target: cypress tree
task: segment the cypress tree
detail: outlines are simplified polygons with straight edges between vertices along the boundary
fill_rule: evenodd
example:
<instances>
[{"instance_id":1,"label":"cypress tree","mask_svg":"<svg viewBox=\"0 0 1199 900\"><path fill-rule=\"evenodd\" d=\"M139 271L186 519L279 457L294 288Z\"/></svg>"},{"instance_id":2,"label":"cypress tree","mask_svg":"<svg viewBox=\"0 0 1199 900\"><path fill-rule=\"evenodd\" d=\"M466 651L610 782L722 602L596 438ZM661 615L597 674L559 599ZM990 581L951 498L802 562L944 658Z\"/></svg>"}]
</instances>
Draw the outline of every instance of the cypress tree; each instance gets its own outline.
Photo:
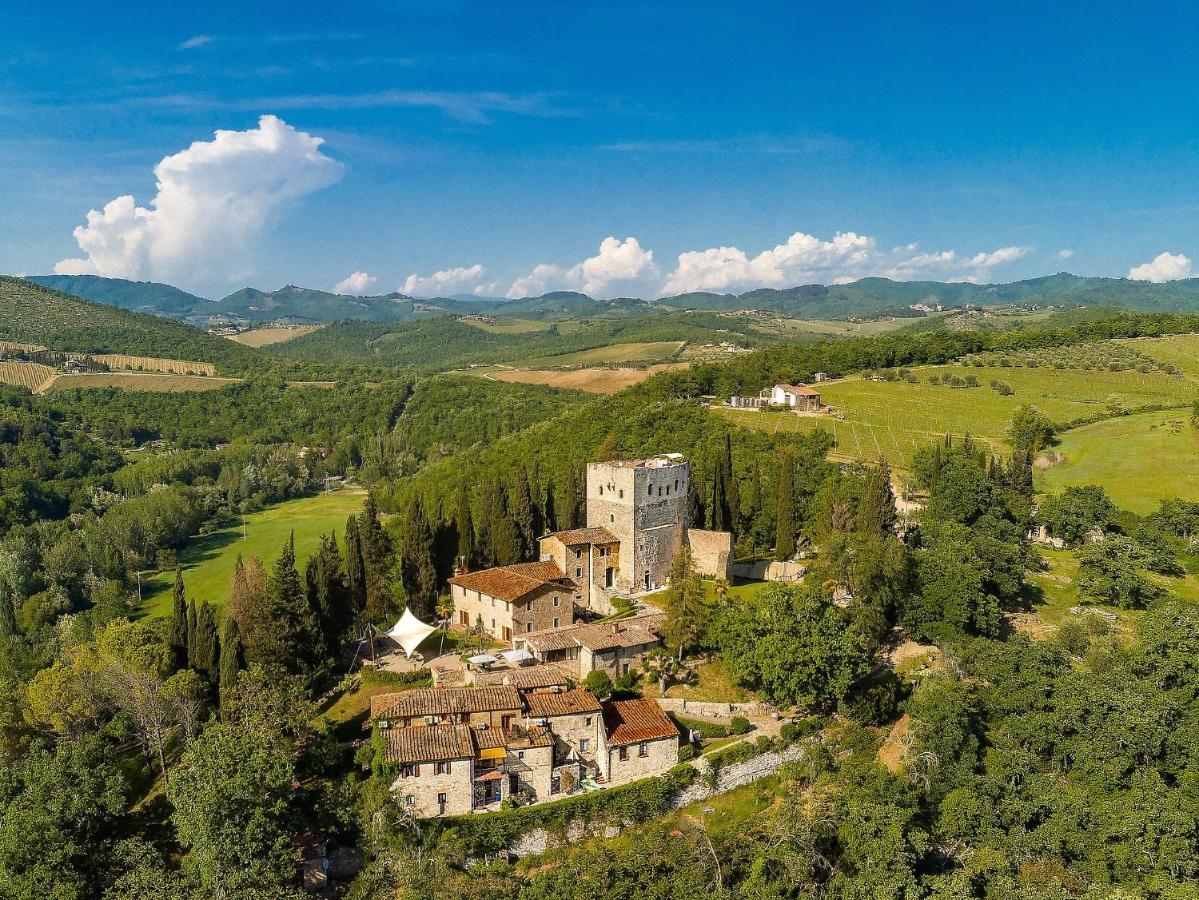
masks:
<instances>
[{"instance_id":1,"label":"cypress tree","mask_svg":"<svg viewBox=\"0 0 1199 900\"><path fill-rule=\"evenodd\" d=\"M561 530L558 523L553 487L553 481L546 483L543 511L543 523L546 531L556 531Z\"/></svg>"},{"instance_id":2,"label":"cypress tree","mask_svg":"<svg viewBox=\"0 0 1199 900\"><path fill-rule=\"evenodd\" d=\"M355 607L356 612L361 612L365 608L366 600L366 581L357 518L351 515L347 521L345 536L346 554L345 569L347 588Z\"/></svg>"},{"instance_id":3,"label":"cypress tree","mask_svg":"<svg viewBox=\"0 0 1199 900\"><path fill-rule=\"evenodd\" d=\"M264 636L264 644L268 649L266 662L273 662L294 673L305 672L318 660L322 643L318 635L318 628L296 567L293 532L284 547L273 573L270 592L271 630L269 637Z\"/></svg>"},{"instance_id":4,"label":"cypress tree","mask_svg":"<svg viewBox=\"0 0 1199 900\"><path fill-rule=\"evenodd\" d=\"M181 567L177 565L174 582L171 627L171 646L173 658L173 665L176 670L186 668L188 661L188 642L187 607Z\"/></svg>"},{"instance_id":5,"label":"cypress tree","mask_svg":"<svg viewBox=\"0 0 1199 900\"><path fill-rule=\"evenodd\" d=\"M465 484L459 484L455 516L455 527L457 539L457 563L468 570L473 566L476 555L476 549L473 519Z\"/></svg>"},{"instance_id":6,"label":"cypress tree","mask_svg":"<svg viewBox=\"0 0 1199 900\"><path fill-rule=\"evenodd\" d=\"M393 605L389 575L392 563L392 543L380 524L376 503L372 495L368 495L363 511L359 517L359 534L365 580L366 596L364 612L368 621L379 621L391 615Z\"/></svg>"},{"instance_id":7,"label":"cypress tree","mask_svg":"<svg viewBox=\"0 0 1199 900\"><path fill-rule=\"evenodd\" d=\"M219 645L215 609L209 602L205 601L199 607L197 618L197 630L195 642L196 650L196 670L214 684L219 677Z\"/></svg>"},{"instance_id":8,"label":"cypress tree","mask_svg":"<svg viewBox=\"0 0 1199 900\"><path fill-rule=\"evenodd\" d=\"M706 521L706 512L703 500L701 477L697 468L692 468L688 484L687 509L687 523L690 527L699 529L705 527Z\"/></svg>"},{"instance_id":9,"label":"cypress tree","mask_svg":"<svg viewBox=\"0 0 1199 900\"><path fill-rule=\"evenodd\" d=\"M585 478L581 479L577 469L571 465L567 472L567 476L563 506L563 514L559 518L558 524L559 530L564 530L581 527L584 523L584 504Z\"/></svg>"},{"instance_id":10,"label":"cypress tree","mask_svg":"<svg viewBox=\"0 0 1199 900\"><path fill-rule=\"evenodd\" d=\"M878 466L870 470L867 476L855 519L857 530L864 534L887 535L893 528L896 520L895 499L890 480L891 470L886 461L880 459Z\"/></svg>"},{"instance_id":11,"label":"cypress tree","mask_svg":"<svg viewBox=\"0 0 1199 900\"><path fill-rule=\"evenodd\" d=\"M186 655L188 668L197 669L198 660L196 643L197 631L197 614L196 605L194 599L187 602L187 611L186 616L187 632Z\"/></svg>"},{"instance_id":12,"label":"cypress tree","mask_svg":"<svg viewBox=\"0 0 1199 900\"><path fill-rule=\"evenodd\" d=\"M715 531L729 531L728 510L728 500L726 490L725 476L722 461L718 459L714 467L711 488L711 529Z\"/></svg>"},{"instance_id":13,"label":"cypress tree","mask_svg":"<svg viewBox=\"0 0 1199 900\"><path fill-rule=\"evenodd\" d=\"M528 559L536 546L535 539L533 503L527 470L522 463L518 467L512 494L511 515L519 537L519 559Z\"/></svg>"},{"instance_id":14,"label":"cypress tree","mask_svg":"<svg viewBox=\"0 0 1199 900\"><path fill-rule=\"evenodd\" d=\"M492 510L493 519L489 527L492 543L492 554L495 565L510 565L521 561L522 543L520 531L509 512L507 497L502 485L497 484L495 503Z\"/></svg>"},{"instance_id":15,"label":"cypress tree","mask_svg":"<svg viewBox=\"0 0 1199 900\"><path fill-rule=\"evenodd\" d=\"M537 549L537 539L544 535L547 530L544 511L540 465L536 460L529 477L529 485L531 500L531 513L533 542L531 546L531 553Z\"/></svg>"},{"instance_id":16,"label":"cypress tree","mask_svg":"<svg viewBox=\"0 0 1199 900\"><path fill-rule=\"evenodd\" d=\"M401 579L409 605L415 615L423 618L432 614L437 600L437 577L433 549L433 535L424 511L423 504L418 494L413 500L409 510L401 554Z\"/></svg>"},{"instance_id":17,"label":"cypress tree","mask_svg":"<svg viewBox=\"0 0 1199 900\"><path fill-rule=\"evenodd\" d=\"M762 510L762 494L760 466L755 458L752 464L749 487L745 499L745 504L742 511L742 520L747 530L752 533L756 530L754 526Z\"/></svg>"},{"instance_id":18,"label":"cypress tree","mask_svg":"<svg viewBox=\"0 0 1199 900\"><path fill-rule=\"evenodd\" d=\"M780 561L789 559L795 554L796 540L796 518L794 488L795 459L792 451L785 449L780 453L776 489L776 525L775 544L776 556Z\"/></svg>"},{"instance_id":19,"label":"cypress tree","mask_svg":"<svg viewBox=\"0 0 1199 900\"><path fill-rule=\"evenodd\" d=\"M727 500L729 530L735 534L739 531L740 500L740 493L738 484L734 473L731 438L731 433L726 432L725 439L724 471L725 483L725 493Z\"/></svg>"},{"instance_id":20,"label":"cypress tree","mask_svg":"<svg viewBox=\"0 0 1199 900\"><path fill-rule=\"evenodd\" d=\"M306 594L311 611L317 622L322 655L327 656L336 655L358 612L355 599L349 588L341 555L333 534L321 536L319 549L309 560L306 567Z\"/></svg>"},{"instance_id":21,"label":"cypress tree","mask_svg":"<svg viewBox=\"0 0 1199 900\"><path fill-rule=\"evenodd\" d=\"M220 639L219 664L219 696L222 707L227 703L235 688L238 672L245 667L245 658L240 629L236 620L231 616L226 616Z\"/></svg>"}]
</instances>

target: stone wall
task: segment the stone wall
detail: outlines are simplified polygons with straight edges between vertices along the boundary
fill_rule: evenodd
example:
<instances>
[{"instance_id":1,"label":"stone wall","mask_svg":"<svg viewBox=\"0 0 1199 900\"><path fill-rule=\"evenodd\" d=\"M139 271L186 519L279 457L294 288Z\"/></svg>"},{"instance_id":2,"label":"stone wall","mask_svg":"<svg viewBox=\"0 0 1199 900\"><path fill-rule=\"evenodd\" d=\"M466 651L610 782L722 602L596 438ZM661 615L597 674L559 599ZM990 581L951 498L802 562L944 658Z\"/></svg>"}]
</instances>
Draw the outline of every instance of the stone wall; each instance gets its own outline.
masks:
<instances>
[{"instance_id":1,"label":"stone wall","mask_svg":"<svg viewBox=\"0 0 1199 900\"><path fill-rule=\"evenodd\" d=\"M749 580L798 583L802 580L808 568L806 564L789 561L769 561L764 560L746 563L737 563L732 566L732 574L737 577Z\"/></svg>"},{"instance_id":2,"label":"stone wall","mask_svg":"<svg viewBox=\"0 0 1199 900\"><path fill-rule=\"evenodd\" d=\"M604 774L609 783L613 786L660 774L674 766L678 759L679 737L675 737L646 742L646 756L640 756L638 743L622 747L612 747L608 749L608 767ZM620 759L620 749L626 750L626 759Z\"/></svg>"},{"instance_id":3,"label":"stone wall","mask_svg":"<svg viewBox=\"0 0 1199 900\"><path fill-rule=\"evenodd\" d=\"M408 797L414 798L411 807L419 817L434 817L439 815L438 793L445 793L447 798L446 815L456 815L471 812L473 805L472 761L467 759L449 761L449 774L436 774L436 762L422 762L419 767L420 774L406 777L398 776L392 786L392 791L406 803Z\"/></svg>"},{"instance_id":4,"label":"stone wall","mask_svg":"<svg viewBox=\"0 0 1199 900\"><path fill-rule=\"evenodd\" d=\"M731 566L733 558L733 535L729 532L721 532L697 529L687 529L687 541L691 550L693 563L696 570L702 576L727 579L731 576Z\"/></svg>"},{"instance_id":5,"label":"stone wall","mask_svg":"<svg viewBox=\"0 0 1199 900\"><path fill-rule=\"evenodd\" d=\"M734 716L750 716L766 714L770 711L759 702L731 703L693 701L679 698L661 698L656 701L665 710L685 717L714 718L730 718Z\"/></svg>"}]
</instances>

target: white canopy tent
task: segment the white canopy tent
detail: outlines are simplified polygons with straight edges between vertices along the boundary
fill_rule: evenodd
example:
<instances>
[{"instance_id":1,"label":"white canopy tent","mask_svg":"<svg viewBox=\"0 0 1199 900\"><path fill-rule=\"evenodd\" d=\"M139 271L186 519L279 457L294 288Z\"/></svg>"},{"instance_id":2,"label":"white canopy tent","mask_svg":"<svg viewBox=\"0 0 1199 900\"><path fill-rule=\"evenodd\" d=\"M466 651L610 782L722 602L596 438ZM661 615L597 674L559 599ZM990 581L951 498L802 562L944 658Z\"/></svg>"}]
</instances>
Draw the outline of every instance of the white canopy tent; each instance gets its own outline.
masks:
<instances>
[{"instance_id":1,"label":"white canopy tent","mask_svg":"<svg viewBox=\"0 0 1199 900\"><path fill-rule=\"evenodd\" d=\"M517 664L535 659L533 654L523 648L503 652L501 655L508 664Z\"/></svg>"},{"instance_id":2,"label":"white canopy tent","mask_svg":"<svg viewBox=\"0 0 1199 900\"><path fill-rule=\"evenodd\" d=\"M407 607L402 617L388 633L388 636L398 643L404 651L409 659L422 642L436 630L436 626L428 625L415 616Z\"/></svg>"},{"instance_id":3,"label":"white canopy tent","mask_svg":"<svg viewBox=\"0 0 1199 900\"><path fill-rule=\"evenodd\" d=\"M487 654L479 654L469 658L468 662L473 665L486 666L494 663L497 661L497 657Z\"/></svg>"}]
</instances>

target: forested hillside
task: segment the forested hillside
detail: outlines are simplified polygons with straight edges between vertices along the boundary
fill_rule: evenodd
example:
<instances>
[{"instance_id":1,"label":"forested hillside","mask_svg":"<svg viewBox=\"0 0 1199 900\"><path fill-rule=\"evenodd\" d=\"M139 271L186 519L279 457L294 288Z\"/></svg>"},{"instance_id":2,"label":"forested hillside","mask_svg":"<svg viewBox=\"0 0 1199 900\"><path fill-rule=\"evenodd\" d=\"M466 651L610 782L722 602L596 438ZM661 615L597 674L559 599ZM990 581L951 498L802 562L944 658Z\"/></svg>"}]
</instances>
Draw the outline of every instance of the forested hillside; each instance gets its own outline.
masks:
<instances>
[{"instance_id":1,"label":"forested hillside","mask_svg":"<svg viewBox=\"0 0 1199 900\"><path fill-rule=\"evenodd\" d=\"M55 350L89 353L109 353L192 360L215 363L220 374L237 374L264 365L265 358L255 350L238 345L221 337L207 334L183 323L86 301L74 296L39 286L25 279L0 276L0 339L43 345Z\"/></svg>"},{"instance_id":2,"label":"forested hillside","mask_svg":"<svg viewBox=\"0 0 1199 900\"><path fill-rule=\"evenodd\" d=\"M667 341L715 342L725 340L745 346L761 346L778 339L755 331L747 321L703 312L674 312L652 316L602 318L551 324L543 330L512 333L485 330L457 318L444 317L394 326L347 321L326 327L270 348L273 353L293 359L333 363L408 366L441 370L455 369L474 362L510 362L549 357L623 343Z\"/></svg>"},{"instance_id":3,"label":"forested hillside","mask_svg":"<svg viewBox=\"0 0 1199 900\"><path fill-rule=\"evenodd\" d=\"M205 300L171 285L153 282L140 282L89 275L47 275L43 276L27 276L26 280L47 288L97 302L138 312L182 318L188 315Z\"/></svg>"}]
</instances>

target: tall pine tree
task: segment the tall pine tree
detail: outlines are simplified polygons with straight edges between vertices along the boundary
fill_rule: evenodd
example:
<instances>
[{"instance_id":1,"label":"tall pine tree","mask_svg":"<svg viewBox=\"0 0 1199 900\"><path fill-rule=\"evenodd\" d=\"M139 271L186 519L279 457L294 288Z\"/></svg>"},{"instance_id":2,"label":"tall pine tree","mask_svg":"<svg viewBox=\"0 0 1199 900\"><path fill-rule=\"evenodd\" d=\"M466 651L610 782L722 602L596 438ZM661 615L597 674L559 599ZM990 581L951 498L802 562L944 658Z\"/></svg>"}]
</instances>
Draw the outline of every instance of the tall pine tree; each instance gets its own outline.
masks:
<instances>
[{"instance_id":1,"label":"tall pine tree","mask_svg":"<svg viewBox=\"0 0 1199 900\"><path fill-rule=\"evenodd\" d=\"M247 560L237 559L231 583L227 616L235 619L238 623L240 636L246 659L252 662L270 662L274 640L269 578L262 563L256 556L250 556Z\"/></svg>"},{"instance_id":2,"label":"tall pine tree","mask_svg":"<svg viewBox=\"0 0 1199 900\"><path fill-rule=\"evenodd\" d=\"M268 658L262 661L276 664L293 673L307 672L319 661L322 641L319 636L317 623L305 594L304 586L297 571L293 533L285 545L272 575L270 588L271 636L266 642Z\"/></svg>"},{"instance_id":3,"label":"tall pine tree","mask_svg":"<svg viewBox=\"0 0 1199 900\"><path fill-rule=\"evenodd\" d=\"M196 605L194 600L188 600L186 617L187 627L187 667L194 669L198 669L198 662L196 642L197 632L197 614Z\"/></svg>"},{"instance_id":4,"label":"tall pine tree","mask_svg":"<svg viewBox=\"0 0 1199 900\"><path fill-rule=\"evenodd\" d=\"M368 495L363 511L359 517L359 533L366 587L366 602L364 616L369 622L379 622L388 619L395 612L390 579L393 557L393 550L390 539L379 521L377 506L372 495Z\"/></svg>"},{"instance_id":5,"label":"tall pine tree","mask_svg":"<svg viewBox=\"0 0 1199 900\"><path fill-rule=\"evenodd\" d=\"M322 655L327 657L336 655L353 624L358 611L355 600L349 588L341 556L334 535L321 535L319 550L309 558L305 572L306 593L310 608L317 621Z\"/></svg>"},{"instance_id":6,"label":"tall pine tree","mask_svg":"<svg viewBox=\"0 0 1199 900\"><path fill-rule=\"evenodd\" d=\"M401 550L401 579L409 606L414 614L425 619L433 614L437 599L437 576L433 548L433 534L425 514L422 499L417 495L410 504Z\"/></svg>"},{"instance_id":7,"label":"tall pine tree","mask_svg":"<svg viewBox=\"0 0 1199 900\"><path fill-rule=\"evenodd\" d=\"M884 535L891 533L896 520L895 498L891 484L891 470L886 461L880 459L878 466L869 470L866 477L862 495L855 520L858 531L863 534Z\"/></svg>"}]
</instances>

